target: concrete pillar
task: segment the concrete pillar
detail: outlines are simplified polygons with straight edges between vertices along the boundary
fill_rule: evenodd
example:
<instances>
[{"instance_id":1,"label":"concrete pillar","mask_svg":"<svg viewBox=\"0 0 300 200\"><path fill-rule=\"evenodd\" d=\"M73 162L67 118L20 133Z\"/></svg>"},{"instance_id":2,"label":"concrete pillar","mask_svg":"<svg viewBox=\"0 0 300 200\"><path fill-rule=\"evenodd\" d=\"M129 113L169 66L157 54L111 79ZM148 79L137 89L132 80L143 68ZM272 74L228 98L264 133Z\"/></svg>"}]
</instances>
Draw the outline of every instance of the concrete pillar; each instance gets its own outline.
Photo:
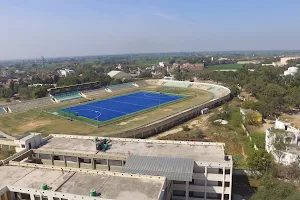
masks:
<instances>
[{"instance_id":1,"label":"concrete pillar","mask_svg":"<svg viewBox=\"0 0 300 200\"><path fill-rule=\"evenodd\" d=\"M46 196L48 197L48 200L53 200L53 196L51 195Z\"/></svg>"},{"instance_id":2,"label":"concrete pillar","mask_svg":"<svg viewBox=\"0 0 300 200\"><path fill-rule=\"evenodd\" d=\"M80 168L80 164L79 157L77 157L77 160L78 168Z\"/></svg>"},{"instance_id":3,"label":"concrete pillar","mask_svg":"<svg viewBox=\"0 0 300 200\"><path fill-rule=\"evenodd\" d=\"M7 193L8 192L4 192L3 196L4 194L4 200L8 200ZM0 194L0 196L1 196L1 195Z\"/></svg>"},{"instance_id":4,"label":"concrete pillar","mask_svg":"<svg viewBox=\"0 0 300 200\"><path fill-rule=\"evenodd\" d=\"M64 161L65 165L66 168L67 166L66 156L63 156Z\"/></svg>"},{"instance_id":5,"label":"concrete pillar","mask_svg":"<svg viewBox=\"0 0 300 200\"><path fill-rule=\"evenodd\" d=\"M231 166L230 171L230 175L229 173L230 177L229 187L230 191L229 196L229 200L231 200L232 196L231 193L232 195L232 177L233 173L232 175L233 171L233 169Z\"/></svg>"},{"instance_id":6,"label":"concrete pillar","mask_svg":"<svg viewBox=\"0 0 300 200\"><path fill-rule=\"evenodd\" d=\"M34 196L35 195L31 193L30 195L30 199L32 200L35 200Z\"/></svg>"},{"instance_id":7,"label":"concrete pillar","mask_svg":"<svg viewBox=\"0 0 300 200\"><path fill-rule=\"evenodd\" d=\"M109 172L110 170L109 159L107 159L107 166Z\"/></svg>"},{"instance_id":8,"label":"concrete pillar","mask_svg":"<svg viewBox=\"0 0 300 200\"><path fill-rule=\"evenodd\" d=\"M95 162L94 158L91 158L91 161L92 169L96 169L95 166Z\"/></svg>"},{"instance_id":9,"label":"concrete pillar","mask_svg":"<svg viewBox=\"0 0 300 200\"><path fill-rule=\"evenodd\" d=\"M189 181L186 181L186 200L189 200Z\"/></svg>"},{"instance_id":10,"label":"concrete pillar","mask_svg":"<svg viewBox=\"0 0 300 200\"><path fill-rule=\"evenodd\" d=\"M21 193L17 193L17 199L19 200L23 199L21 197Z\"/></svg>"},{"instance_id":11,"label":"concrete pillar","mask_svg":"<svg viewBox=\"0 0 300 200\"><path fill-rule=\"evenodd\" d=\"M221 200L224 200L224 196L225 184L225 167L223 167L223 175L222 188L222 195Z\"/></svg>"},{"instance_id":12,"label":"concrete pillar","mask_svg":"<svg viewBox=\"0 0 300 200\"><path fill-rule=\"evenodd\" d=\"M54 159L52 154L50 154L50 158L52 163L53 166L54 164Z\"/></svg>"},{"instance_id":13,"label":"concrete pillar","mask_svg":"<svg viewBox=\"0 0 300 200\"><path fill-rule=\"evenodd\" d=\"M207 166L205 166L205 181L204 194L204 199L206 199L206 198L207 194L206 196L207 182Z\"/></svg>"}]
</instances>

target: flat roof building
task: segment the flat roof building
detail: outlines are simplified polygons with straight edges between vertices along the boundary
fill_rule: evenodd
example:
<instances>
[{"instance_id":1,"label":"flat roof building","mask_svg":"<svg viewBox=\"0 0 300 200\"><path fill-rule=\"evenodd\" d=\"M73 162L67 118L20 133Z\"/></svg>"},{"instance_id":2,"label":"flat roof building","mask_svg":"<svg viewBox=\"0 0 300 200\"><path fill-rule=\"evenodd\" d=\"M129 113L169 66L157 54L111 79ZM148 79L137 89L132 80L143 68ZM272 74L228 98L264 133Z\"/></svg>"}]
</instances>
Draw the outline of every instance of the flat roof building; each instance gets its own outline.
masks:
<instances>
[{"instance_id":1,"label":"flat roof building","mask_svg":"<svg viewBox=\"0 0 300 200\"><path fill-rule=\"evenodd\" d=\"M41 140L41 144L31 149L25 148L9 162L10 165L60 167L92 172L100 170L133 175L132 176L146 175L162 177L166 178L165 183L164 197L161 199L185 200L190 199L197 200L210 199L227 200L231 199L232 179L232 157L224 154L224 143L197 142L156 140L130 139L122 138L103 138L92 136L58 135L51 135ZM100 144L105 144L103 150L98 149ZM32 144L27 143L26 148Z\"/></svg>"},{"instance_id":2,"label":"flat roof building","mask_svg":"<svg viewBox=\"0 0 300 200\"><path fill-rule=\"evenodd\" d=\"M2 200L56 200L60 199L89 200L132 200L134 195L137 199L150 200L154 200L163 199L165 183L165 177L131 175L118 173L95 171L83 171L55 167L33 166L15 166L5 165L0 167L0 175L1 179L0 184L0 196ZM95 189L95 196L93 196L89 193Z\"/></svg>"}]
</instances>

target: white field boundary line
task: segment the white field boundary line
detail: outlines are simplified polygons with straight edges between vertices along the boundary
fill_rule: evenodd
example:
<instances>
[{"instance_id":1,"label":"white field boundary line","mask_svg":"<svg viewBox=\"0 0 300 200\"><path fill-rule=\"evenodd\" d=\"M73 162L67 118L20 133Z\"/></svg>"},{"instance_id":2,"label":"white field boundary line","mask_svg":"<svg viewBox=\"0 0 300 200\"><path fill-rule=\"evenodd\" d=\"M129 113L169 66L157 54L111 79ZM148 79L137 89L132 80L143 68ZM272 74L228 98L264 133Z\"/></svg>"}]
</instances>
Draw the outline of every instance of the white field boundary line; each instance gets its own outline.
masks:
<instances>
[{"instance_id":1,"label":"white field boundary line","mask_svg":"<svg viewBox=\"0 0 300 200\"><path fill-rule=\"evenodd\" d=\"M129 114L125 112L124 112L111 109L107 108L100 107L88 105L84 105L87 106L95 108L99 108L104 110L108 110L111 111L125 114Z\"/></svg>"},{"instance_id":2,"label":"white field boundary line","mask_svg":"<svg viewBox=\"0 0 300 200\"><path fill-rule=\"evenodd\" d=\"M149 108L151 107L143 105L132 103L127 102L112 100L107 100L109 101L121 103L132 105L141 106L142 107Z\"/></svg>"}]
</instances>

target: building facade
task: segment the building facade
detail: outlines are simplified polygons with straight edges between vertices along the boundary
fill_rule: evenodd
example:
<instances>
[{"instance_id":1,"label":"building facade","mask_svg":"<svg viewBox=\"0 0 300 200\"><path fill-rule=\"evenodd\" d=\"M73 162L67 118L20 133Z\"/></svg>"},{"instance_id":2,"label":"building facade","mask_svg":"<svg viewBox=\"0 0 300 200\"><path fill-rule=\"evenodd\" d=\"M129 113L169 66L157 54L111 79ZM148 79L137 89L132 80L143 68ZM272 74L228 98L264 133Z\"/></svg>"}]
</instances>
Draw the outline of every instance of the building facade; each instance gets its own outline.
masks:
<instances>
[{"instance_id":1,"label":"building facade","mask_svg":"<svg viewBox=\"0 0 300 200\"><path fill-rule=\"evenodd\" d=\"M46 138L41 139L39 134L29 137L32 141L41 141L41 144L35 148L30 148L30 142L22 141L23 142L16 141L20 149L25 142L25 146L14 158L9 161L10 165L42 166L74 169L86 171L106 171L127 174L153 176L158 176L166 178L165 185L165 195L163 199L184 200L190 199L195 200L213 199L216 200L230 200L232 187L232 174L233 164L232 157L224 154L224 143L195 142L175 141L149 140L117 138L100 138L89 136L55 135L51 135ZM97 147L105 141L106 147L102 149Z\"/></svg>"},{"instance_id":2,"label":"building facade","mask_svg":"<svg viewBox=\"0 0 300 200\"><path fill-rule=\"evenodd\" d=\"M266 130L266 139L265 137L266 144L266 150L274 156L276 162L279 163L286 165L290 165L291 164L299 161L300 159L300 131L294 127L289 123L276 119L274 127L270 128ZM277 148L280 147L280 149Z\"/></svg>"}]
</instances>

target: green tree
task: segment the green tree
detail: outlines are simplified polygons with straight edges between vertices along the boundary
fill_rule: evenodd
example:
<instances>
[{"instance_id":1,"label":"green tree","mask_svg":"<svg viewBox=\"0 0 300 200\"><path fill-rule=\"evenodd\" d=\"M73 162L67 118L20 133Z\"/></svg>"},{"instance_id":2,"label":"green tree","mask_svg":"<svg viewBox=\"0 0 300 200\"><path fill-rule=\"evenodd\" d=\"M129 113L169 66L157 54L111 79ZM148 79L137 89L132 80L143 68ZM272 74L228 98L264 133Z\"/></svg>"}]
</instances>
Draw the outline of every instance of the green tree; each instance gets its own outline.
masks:
<instances>
[{"instance_id":1,"label":"green tree","mask_svg":"<svg viewBox=\"0 0 300 200\"><path fill-rule=\"evenodd\" d=\"M250 169L256 171L263 172L267 170L268 170L269 166L271 165L272 159L271 155L266 151L264 149L260 149L258 150L253 150L248 156L246 162L247 160L247 164Z\"/></svg>"},{"instance_id":2,"label":"green tree","mask_svg":"<svg viewBox=\"0 0 300 200\"><path fill-rule=\"evenodd\" d=\"M263 187L259 188L257 192L251 197L251 200L298 200L300 196L300 193L298 192L296 187L290 183L282 181L280 181L274 177L269 174L265 174L262 179Z\"/></svg>"},{"instance_id":3,"label":"green tree","mask_svg":"<svg viewBox=\"0 0 300 200\"><path fill-rule=\"evenodd\" d=\"M240 91L238 87L234 85L230 87L231 93L231 95L235 97L239 95Z\"/></svg>"}]
</instances>

